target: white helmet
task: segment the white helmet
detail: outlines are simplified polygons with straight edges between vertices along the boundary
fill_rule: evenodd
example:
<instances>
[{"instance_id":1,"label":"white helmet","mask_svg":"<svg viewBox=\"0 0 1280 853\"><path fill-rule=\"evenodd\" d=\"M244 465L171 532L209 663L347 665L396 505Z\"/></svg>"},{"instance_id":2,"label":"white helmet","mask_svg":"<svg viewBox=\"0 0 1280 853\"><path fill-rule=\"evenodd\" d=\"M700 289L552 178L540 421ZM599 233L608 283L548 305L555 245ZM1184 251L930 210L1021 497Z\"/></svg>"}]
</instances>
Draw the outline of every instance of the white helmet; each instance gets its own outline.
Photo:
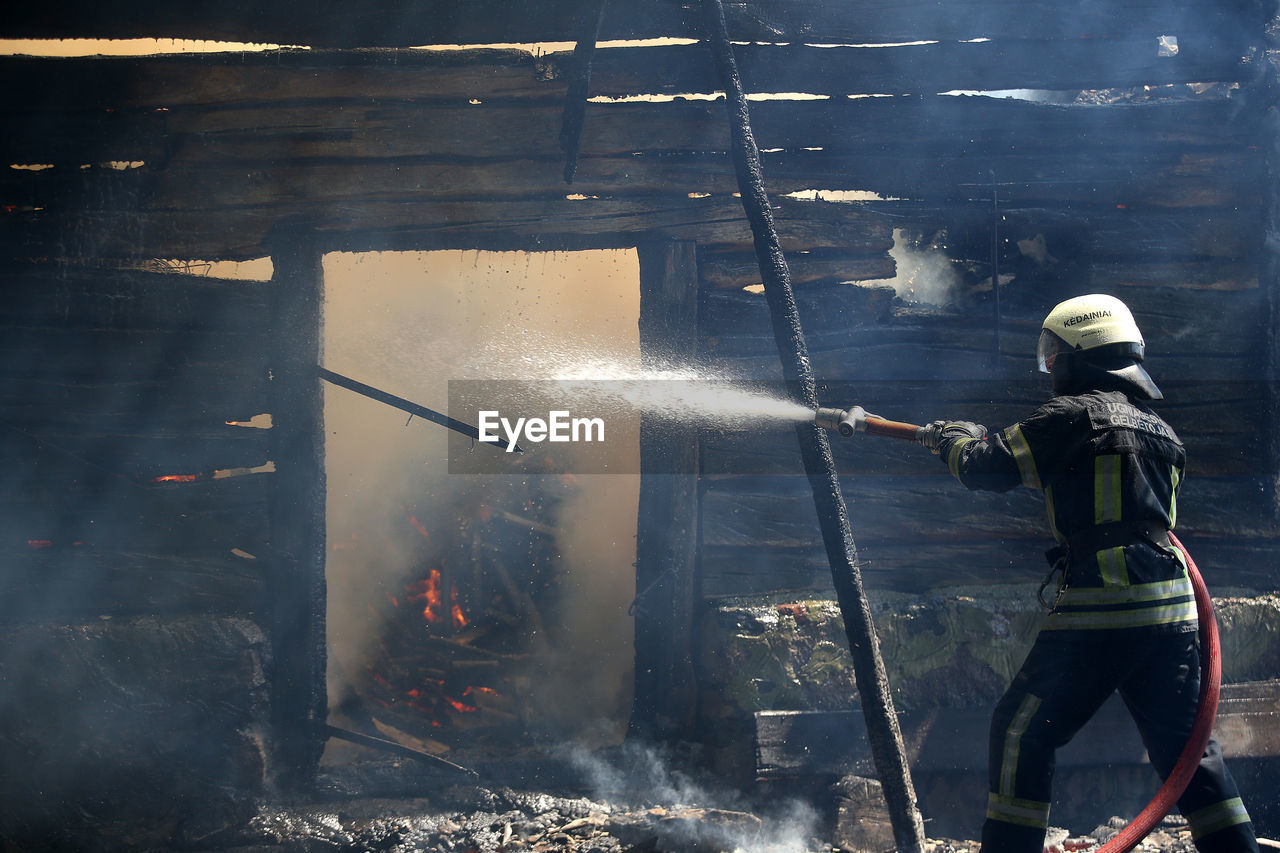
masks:
<instances>
[{"instance_id":1,"label":"white helmet","mask_svg":"<svg viewBox=\"0 0 1280 853\"><path fill-rule=\"evenodd\" d=\"M1044 321L1037 349L1037 366L1040 371L1066 377L1069 371L1052 369L1059 356L1070 353L1071 368L1077 381L1097 376L1099 370L1112 376L1135 384L1152 399L1159 399L1163 396L1141 365L1145 351L1144 339L1128 307L1117 298L1103 294L1090 294L1066 300L1054 307Z\"/></svg>"}]
</instances>

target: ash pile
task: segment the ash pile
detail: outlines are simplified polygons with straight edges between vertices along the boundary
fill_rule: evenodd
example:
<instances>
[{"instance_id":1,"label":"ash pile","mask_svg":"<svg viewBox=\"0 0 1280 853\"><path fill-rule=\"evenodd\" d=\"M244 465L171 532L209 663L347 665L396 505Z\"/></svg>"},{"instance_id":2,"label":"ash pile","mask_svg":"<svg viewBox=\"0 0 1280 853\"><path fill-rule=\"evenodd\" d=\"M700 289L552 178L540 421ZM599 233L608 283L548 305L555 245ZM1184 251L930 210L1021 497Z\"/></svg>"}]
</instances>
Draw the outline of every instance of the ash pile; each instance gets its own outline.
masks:
<instances>
[{"instance_id":1,"label":"ash pile","mask_svg":"<svg viewBox=\"0 0 1280 853\"><path fill-rule=\"evenodd\" d=\"M765 837L768 829L761 818L748 812L696 806L646 806L501 789L472 788L421 801L358 800L333 808L265 809L240 835L235 850L313 851L318 850L441 851L445 853L497 853L501 851L581 851L595 853L677 850L724 851L766 849L801 851L831 849L815 839L799 845L775 846Z\"/></svg>"},{"instance_id":2,"label":"ash pile","mask_svg":"<svg viewBox=\"0 0 1280 853\"><path fill-rule=\"evenodd\" d=\"M644 781L645 770L624 781L627 787L606 795L581 796L557 785L558 793L512 787L463 784L423 784L421 796L368 797L379 789L404 788L404 772L413 769L391 764L365 766L359 779L348 769L344 778L330 777L319 800L264 806L247 824L229 827L200 841L191 838L189 848L235 853L255 851L435 851L439 853L516 853L520 851L580 851L586 853L660 853L664 851L815 853L834 849L815 810L801 802L772 804L767 811L700 788L678 774L669 774L646 796L635 792ZM343 798L345 784L359 787L366 795ZM588 775L614 770L597 766L584 769Z\"/></svg>"}]
</instances>

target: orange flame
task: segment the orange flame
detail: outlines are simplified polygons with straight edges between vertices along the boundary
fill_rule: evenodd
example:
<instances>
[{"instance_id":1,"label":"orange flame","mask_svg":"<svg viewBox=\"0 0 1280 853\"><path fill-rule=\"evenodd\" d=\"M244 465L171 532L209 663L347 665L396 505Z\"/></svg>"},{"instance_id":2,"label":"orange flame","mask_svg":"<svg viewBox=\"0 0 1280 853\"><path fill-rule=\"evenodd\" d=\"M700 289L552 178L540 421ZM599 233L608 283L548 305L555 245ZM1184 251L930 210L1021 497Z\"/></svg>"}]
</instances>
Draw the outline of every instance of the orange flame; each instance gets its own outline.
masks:
<instances>
[{"instance_id":1,"label":"orange flame","mask_svg":"<svg viewBox=\"0 0 1280 853\"><path fill-rule=\"evenodd\" d=\"M162 482L176 482L183 483L194 482L199 478L200 474L172 474L170 475L164 475L154 478L153 482L161 483Z\"/></svg>"},{"instance_id":2,"label":"orange flame","mask_svg":"<svg viewBox=\"0 0 1280 853\"><path fill-rule=\"evenodd\" d=\"M445 604L442 573L437 569L432 569L427 578L414 581L405 586L410 601L421 601L423 605L422 616L428 623L435 624L442 622L445 617ZM448 615L449 623L455 631L468 626L471 622L458 601L458 590L456 585L451 585ZM397 604L396 599L391 597L393 605Z\"/></svg>"},{"instance_id":3,"label":"orange flame","mask_svg":"<svg viewBox=\"0 0 1280 853\"><path fill-rule=\"evenodd\" d=\"M427 578L411 582L405 587L411 601L423 601L423 616L426 621L433 624L441 619L439 610L443 604L442 581L441 572L437 569L432 569Z\"/></svg>"}]
</instances>

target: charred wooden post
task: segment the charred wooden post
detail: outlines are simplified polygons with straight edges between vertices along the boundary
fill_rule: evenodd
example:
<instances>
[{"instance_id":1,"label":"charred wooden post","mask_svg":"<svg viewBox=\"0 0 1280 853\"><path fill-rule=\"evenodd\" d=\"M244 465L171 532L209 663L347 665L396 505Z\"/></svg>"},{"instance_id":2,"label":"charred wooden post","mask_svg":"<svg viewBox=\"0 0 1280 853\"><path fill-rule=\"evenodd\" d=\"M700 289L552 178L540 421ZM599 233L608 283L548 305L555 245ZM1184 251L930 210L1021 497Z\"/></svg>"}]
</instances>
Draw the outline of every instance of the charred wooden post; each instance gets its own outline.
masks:
<instances>
[{"instance_id":1,"label":"charred wooden post","mask_svg":"<svg viewBox=\"0 0 1280 853\"><path fill-rule=\"evenodd\" d=\"M694 605L700 599L696 560L698 503L697 498L698 448L696 427L642 418L640 440L642 478L639 501L636 556L635 643L635 688L630 730L631 735L662 740L690 736L696 711L693 660ZM668 360L691 361L696 344L697 282L696 246L691 242L665 242L639 246L641 301L639 327L642 363L656 365Z\"/></svg>"},{"instance_id":2,"label":"charred wooden post","mask_svg":"<svg viewBox=\"0 0 1280 853\"><path fill-rule=\"evenodd\" d=\"M1269 513L1271 521L1280 521L1280 389L1280 296L1280 183L1280 111L1274 100L1274 91L1280 71L1270 57L1262 69L1262 78L1254 94L1261 98L1265 89L1271 89L1266 95L1268 106L1260 121L1263 138L1258 142L1265 159L1268 191L1264 200L1264 239L1259 265L1259 284L1266 294L1267 320L1264 412L1267 440L1266 448ZM1268 47L1275 48L1276 38L1270 35ZM1275 51L1269 50L1266 55L1273 58Z\"/></svg>"},{"instance_id":3,"label":"charred wooden post","mask_svg":"<svg viewBox=\"0 0 1280 853\"><path fill-rule=\"evenodd\" d=\"M394 741L325 724L324 729L326 736L333 737L373 749L379 750L441 768L446 768L450 771L472 777L479 776L476 771L447 760L443 757L408 747Z\"/></svg>"},{"instance_id":4,"label":"charred wooden post","mask_svg":"<svg viewBox=\"0 0 1280 853\"><path fill-rule=\"evenodd\" d=\"M278 232L274 245L271 307L274 349L271 367L271 451L276 470L269 500L270 538L270 635L273 655L272 714L276 779L285 788L305 788L313 779L324 741L322 726L326 715L325 576L325 491L322 389L316 366L321 360L322 268L320 250L305 232Z\"/></svg>"},{"instance_id":5,"label":"charred wooden post","mask_svg":"<svg viewBox=\"0 0 1280 853\"><path fill-rule=\"evenodd\" d=\"M584 122L594 56L606 5L606 0L594 0L594 8L590 9L586 20L582 21L583 32L575 44L573 76L567 90L560 137L560 144L565 156L563 177L566 184L572 184L576 174L581 136Z\"/></svg>"},{"instance_id":6,"label":"charred wooden post","mask_svg":"<svg viewBox=\"0 0 1280 853\"><path fill-rule=\"evenodd\" d=\"M803 461L813 492L816 509L851 650L859 696L865 714L873 762L881 782L899 850L915 853L924 850L925 836L874 625L863 590L853 535L826 433L812 421L798 423L796 429ZM751 227L784 375L794 398L811 409L818 408L815 382L784 256L777 236L764 186L759 152L753 137L747 105L734 60L720 0L704 0L706 27L729 107L733 158L743 203Z\"/></svg>"}]
</instances>

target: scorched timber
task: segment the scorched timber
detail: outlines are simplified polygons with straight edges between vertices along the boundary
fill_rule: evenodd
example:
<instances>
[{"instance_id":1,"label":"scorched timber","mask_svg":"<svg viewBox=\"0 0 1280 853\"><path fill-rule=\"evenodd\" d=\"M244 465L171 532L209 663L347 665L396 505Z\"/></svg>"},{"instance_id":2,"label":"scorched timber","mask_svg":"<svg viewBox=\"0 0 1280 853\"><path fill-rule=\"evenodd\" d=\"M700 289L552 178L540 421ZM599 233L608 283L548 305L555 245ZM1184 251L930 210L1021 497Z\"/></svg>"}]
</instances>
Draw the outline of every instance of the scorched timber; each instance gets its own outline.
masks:
<instances>
[{"instance_id":1,"label":"scorched timber","mask_svg":"<svg viewBox=\"0 0 1280 853\"><path fill-rule=\"evenodd\" d=\"M559 159L560 106L556 102L441 105L414 101L326 99L305 104L251 104L234 109L198 108L113 112L109 106L79 112L33 109L13 114L13 127L0 144L0 153L17 163L96 163L109 159L161 161L173 163L327 158L458 157ZM1240 107L1225 98L1210 98L1168 103L1064 106L980 97L884 98L759 101L756 134L763 150L812 148L873 157L887 151L914 151L931 157L1061 153L1068 138L1078 153L1129 152L1135 166L1170 144L1220 150L1248 139L1249 128L1232 123ZM583 157L630 156L637 152L727 151L729 143L714 102L593 104L580 144ZM146 145L164 141L164 159ZM525 129L520 135L507 132L513 126Z\"/></svg>"},{"instance_id":2,"label":"scorched timber","mask_svg":"<svg viewBox=\"0 0 1280 853\"><path fill-rule=\"evenodd\" d=\"M42 109L55 91L63 111L108 106L115 110L266 105L292 106L308 101L345 101L353 105L381 102L436 102L562 99L575 65L569 50L536 55L518 50L414 51L359 49L145 57L47 59L0 57L0 83L10 92L9 109ZM1201 29L1181 32L1176 61L1151 49L1153 35L1126 33L1108 38L1024 38L884 46L868 49L765 44L740 44L735 52L747 91L823 94L929 94L952 90L988 91L1027 88L1055 90L1097 89L1185 82L1246 80L1251 75L1243 60L1257 35L1241 29L1230 40ZM706 91L715 71L700 45L606 48L593 57L590 94L617 97L644 93L676 95Z\"/></svg>"},{"instance_id":3,"label":"scorched timber","mask_svg":"<svg viewBox=\"0 0 1280 853\"><path fill-rule=\"evenodd\" d=\"M836 281L841 282L893 278L896 267L894 261L887 255L888 245L884 245L882 254L862 255L835 250L824 252L795 254L790 260L793 284L802 285ZM743 252L707 252L699 253L699 274L703 283L718 288L737 289L762 283L759 268L753 256Z\"/></svg>"},{"instance_id":4,"label":"scorched timber","mask_svg":"<svg viewBox=\"0 0 1280 853\"><path fill-rule=\"evenodd\" d=\"M242 333L260 333L266 326L267 285L195 274L176 279L173 272L98 269L51 265L6 264L3 269L6 299L0 301L0 324L19 326L59 326L86 329L187 330L217 328Z\"/></svg>"},{"instance_id":5,"label":"scorched timber","mask_svg":"<svg viewBox=\"0 0 1280 853\"><path fill-rule=\"evenodd\" d=\"M265 586L254 562L233 555L229 549L210 550L198 555L190 546L186 555L162 548L148 554L134 548L117 552L78 547L5 556L12 570L0 585L0 623L32 624L140 616L204 614L251 616L266 604Z\"/></svg>"},{"instance_id":6,"label":"scorched timber","mask_svg":"<svg viewBox=\"0 0 1280 853\"><path fill-rule=\"evenodd\" d=\"M796 435L830 563L832 578L849 644L873 762L881 779L896 843L902 849L913 853L924 848L924 830L907 764L869 606L864 594L850 522L825 433L813 424L796 423ZM732 50L721 0L702 0L703 26L726 98L734 170L739 184L744 211L750 223L784 377L790 386L790 398L812 409L817 407L816 384L808 356L785 257L774 223L748 108Z\"/></svg>"},{"instance_id":7,"label":"scorched timber","mask_svg":"<svg viewBox=\"0 0 1280 853\"><path fill-rule=\"evenodd\" d=\"M565 40L581 19L583 3L573 0L434 0L413 5L411 14L403 3L384 0L355 7L329 0L317 3L292 0L261 8L249 17L236 5L202 4L194 9L153 1L16 6L5 23L9 38L196 38L323 47L408 46L431 44L530 43ZM1243 0L1226 7L1216 0L1100 2L1081 7L1051 2L992 3L970 0L939 5L933 0L912 0L890 4L833 4L824 0L742 0L726 4L726 18L737 39L768 42L889 43L913 40L957 41L979 37L998 38L1054 33L1064 38L1097 37L1147 31L1154 35L1184 31L1192 23L1230 34L1261 16L1260 4ZM696 3L657 3L638 6L613 6L605 16L600 35L604 40L689 36L699 30Z\"/></svg>"},{"instance_id":8,"label":"scorched timber","mask_svg":"<svg viewBox=\"0 0 1280 853\"><path fill-rule=\"evenodd\" d=\"M9 252L62 254L83 251L112 256L195 257L218 260L251 260L270 254L270 236L279 217L295 217L309 222L328 251L467 249L546 251L593 248L630 248L643 239L696 239L702 244L747 246L752 238L732 199L673 199L561 199L545 202L363 203L321 208L224 209L220 211L114 214L79 211L58 215L10 215ZM796 250L865 244L870 233L878 244L888 239L890 219L858 207L781 199L778 205L779 230L785 249ZM92 248L78 241L91 234Z\"/></svg>"},{"instance_id":9,"label":"scorched timber","mask_svg":"<svg viewBox=\"0 0 1280 853\"><path fill-rule=\"evenodd\" d=\"M334 205L473 201L558 200L567 195L556 160L513 155L505 159L464 158L451 155L364 155L291 159L305 143L279 138L280 154L237 161L232 147L226 162L176 160L163 166L145 150L131 149L118 155L145 164L123 171L102 167L11 172L0 176L0 190L9 204L52 212L75 210L165 211L261 208L297 214ZM1137 161L1133 152L1060 151L1053 154L1010 152L975 157L964 151L938 156L904 147L896 153L861 156L852 152L793 150L764 157L774 194L861 191L861 198L910 199L961 206L991 201L991 173L1001 176L997 188L1005 208L1065 204L1098 207L1193 209L1260 205L1261 160L1254 151L1222 150L1189 153L1187 147L1168 143ZM727 195L735 190L716 165L722 155L696 152L667 153L654 150L630 155L582 156L571 192L579 196L600 198Z\"/></svg>"}]
</instances>

